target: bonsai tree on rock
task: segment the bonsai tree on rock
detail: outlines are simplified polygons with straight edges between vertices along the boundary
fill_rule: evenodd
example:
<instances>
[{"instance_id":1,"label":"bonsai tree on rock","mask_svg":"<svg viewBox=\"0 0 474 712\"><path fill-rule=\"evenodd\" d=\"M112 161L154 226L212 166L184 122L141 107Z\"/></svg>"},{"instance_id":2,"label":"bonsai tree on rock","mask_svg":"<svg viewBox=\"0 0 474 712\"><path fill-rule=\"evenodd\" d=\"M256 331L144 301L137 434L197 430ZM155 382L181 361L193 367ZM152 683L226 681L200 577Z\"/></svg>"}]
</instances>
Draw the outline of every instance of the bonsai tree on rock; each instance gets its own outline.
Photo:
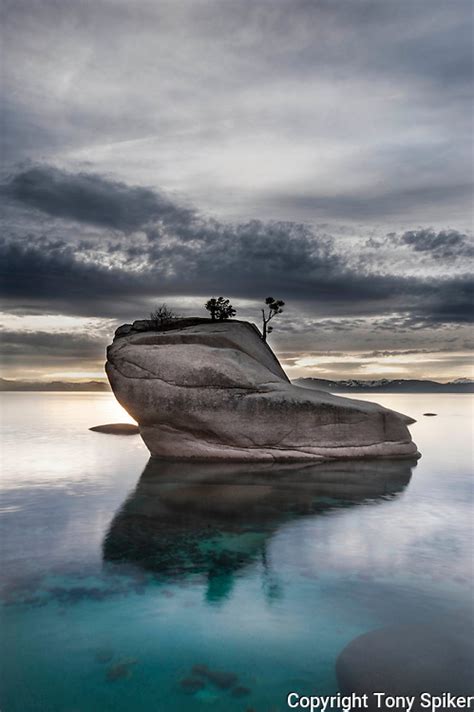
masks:
<instances>
[{"instance_id":1,"label":"bonsai tree on rock","mask_svg":"<svg viewBox=\"0 0 474 712\"><path fill-rule=\"evenodd\" d=\"M236 315L236 311L230 303L229 299L220 297L216 298L210 298L204 306L210 312L212 321L216 320L221 321L231 318Z\"/></svg>"},{"instance_id":2,"label":"bonsai tree on rock","mask_svg":"<svg viewBox=\"0 0 474 712\"><path fill-rule=\"evenodd\" d=\"M265 308L262 309L262 338L266 343L267 335L273 331L273 327L268 325L271 320L276 316L282 313L285 302L281 300L276 300L272 297L267 297L265 300Z\"/></svg>"},{"instance_id":3,"label":"bonsai tree on rock","mask_svg":"<svg viewBox=\"0 0 474 712\"><path fill-rule=\"evenodd\" d=\"M173 312L167 305L166 303L163 303L150 313L150 320L152 328L159 330L174 319L176 319L178 315Z\"/></svg>"}]
</instances>

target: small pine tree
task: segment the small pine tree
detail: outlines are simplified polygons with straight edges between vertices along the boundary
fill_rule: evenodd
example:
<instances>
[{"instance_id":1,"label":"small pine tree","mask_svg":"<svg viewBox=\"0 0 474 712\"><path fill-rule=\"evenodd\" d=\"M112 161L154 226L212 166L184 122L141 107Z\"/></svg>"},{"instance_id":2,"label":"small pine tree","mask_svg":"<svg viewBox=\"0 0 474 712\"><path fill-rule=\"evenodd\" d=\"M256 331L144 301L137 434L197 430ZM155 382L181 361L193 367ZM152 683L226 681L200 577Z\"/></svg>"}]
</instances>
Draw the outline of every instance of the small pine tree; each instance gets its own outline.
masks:
<instances>
[{"instance_id":1,"label":"small pine tree","mask_svg":"<svg viewBox=\"0 0 474 712\"><path fill-rule=\"evenodd\" d=\"M163 303L150 313L150 321L153 328L159 330L163 328L167 324L173 320L177 318L177 315L168 307L166 303Z\"/></svg>"},{"instance_id":2,"label":"small pine tree","mask_svg":"<svg viewBox=\"0 0 474 712\"><path fill-rule=\"evenodd\" d=\"M212 321L216 320L221 321L231 318L236 315L236 311L230 303L229 299L219 297L217 298L210 298L204 305L206 309L210 312Z\"/></svg>"},{"instance_id":3,"label":"small pine tree","mask_svg":"<svg viewBox=\"0 0 474 712\"><path fill-rule=\"evenodd\" d=\"M276 316L282 313L285 302L281 300L276 300L272 297L267 297L265 300L267 311L262 307L262 338L266 343L267 335L273 331L273 327L268 325L271 320Z\"/></svg>"}]
</instances>

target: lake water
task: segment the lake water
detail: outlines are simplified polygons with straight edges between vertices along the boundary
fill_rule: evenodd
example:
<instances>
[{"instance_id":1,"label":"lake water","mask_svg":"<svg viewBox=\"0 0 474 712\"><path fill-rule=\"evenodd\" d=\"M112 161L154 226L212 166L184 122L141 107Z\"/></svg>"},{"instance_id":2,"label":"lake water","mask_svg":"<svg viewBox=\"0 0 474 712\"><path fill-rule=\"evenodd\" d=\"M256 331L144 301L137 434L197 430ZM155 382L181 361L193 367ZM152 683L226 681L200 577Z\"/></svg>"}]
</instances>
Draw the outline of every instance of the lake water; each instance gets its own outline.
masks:
<instances>
[{"instance_id":1,"label":"lake water","mask_svg":"<svg viewBox=\"0 0 474 712\"><path fill-rule=\"evenodd\" d=\"M417 464L402 462L325 465L305 467L214 466L151 462L139 436L121 437L89 432L90 425L130 420L110 394L4 393L2 399L1 556L2 560L1 619L1 712L172 712L188 710L195 712L272 712L287 710L286 694L293 689L303 694L328 694L338 691L334 662L346 645L360 634L387 626L470 627L473 620L472 397L461 395L379 395L375 400L418 419L410 429L423 457Z\"/></svg>"}]
</instances>

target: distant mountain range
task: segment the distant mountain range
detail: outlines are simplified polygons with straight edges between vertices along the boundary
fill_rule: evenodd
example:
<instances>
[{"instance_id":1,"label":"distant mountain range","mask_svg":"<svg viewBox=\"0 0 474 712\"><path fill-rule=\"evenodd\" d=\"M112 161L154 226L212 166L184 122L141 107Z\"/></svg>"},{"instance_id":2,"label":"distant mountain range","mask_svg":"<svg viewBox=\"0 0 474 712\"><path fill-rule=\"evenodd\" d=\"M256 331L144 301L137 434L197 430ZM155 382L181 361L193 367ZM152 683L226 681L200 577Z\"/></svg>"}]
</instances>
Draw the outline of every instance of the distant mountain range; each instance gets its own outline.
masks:
<instances>
[{"instance_id":1,"label":"distant mountain range","mask_svg":"<svg viewBox=\"0 0 474 712\"><path fill-rule=\"evenodd\" d=\"M110 387L106 381L70 382L57 381L49 382L17 381L15 380L0 379L0 391L57 391L68 392L101 391L110 391Z\"/></svg>"},{"instance_id":2,"label":"distant mountain range","mask_svg":"<svg viewBox=\"0 0 474 712\"><path fill-rule=\"evenodd\" d=\"M429 380L402 379L392 380L388 379L372 380L361 380L353 379L336 381L314 378L301 378L293 381L294 385L332 392L359 392L382 393L474 393L474 380L462 378L446 383L441 383Z\"/></svg>"},{"instance_id":3,"label":"distant mountain range","mask_svg":"<svg viewBox=\"0 0 474 712\"><path fill-rule=\"evenodd\" d=\"M332 392L408 393L474 393L474 380L462 378L446 383L427 380L407 380L403 379L393 380L386 379L374 380L362 380L352 379L335 381L331 380L312 378L301 378L293 381L294 385ZM111 391L108 382L104 381L72 382L58 381L46 382L21 381L0 379L0 391L43 391L84 392L88 391L103 392Z\"/></svg>"}]
</instances>

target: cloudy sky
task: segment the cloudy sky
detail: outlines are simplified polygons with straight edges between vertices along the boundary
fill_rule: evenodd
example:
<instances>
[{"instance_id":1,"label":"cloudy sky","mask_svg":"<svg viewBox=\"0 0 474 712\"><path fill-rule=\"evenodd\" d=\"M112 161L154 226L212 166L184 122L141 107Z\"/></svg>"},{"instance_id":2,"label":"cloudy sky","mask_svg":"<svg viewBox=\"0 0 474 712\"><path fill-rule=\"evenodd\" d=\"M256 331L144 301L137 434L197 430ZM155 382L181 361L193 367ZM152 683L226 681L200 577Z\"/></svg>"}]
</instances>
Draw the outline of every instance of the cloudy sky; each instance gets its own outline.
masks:
<instances>
[{"instance_id":1,"label":"cloudy sky","mask_svg":"<svg viewBox=\"0 0 474 712\"><path fill-rule=\"evenodd\" d=\"M472 0L60 0L3 0L2 144L3 168L0 178L3 229L0 241L2 306L1 348L4 377L30 379L85 379L103 377L104 348L118 324L147 316L154 305L165 302L182 314L205 314L201 304L210 296L230 296L240 318L258 319L260 301L270 294L288 303L270 339L289 375L331 378L429 377L444 380L472 375L472 202Z\"/></svg>"}]
</instances>

